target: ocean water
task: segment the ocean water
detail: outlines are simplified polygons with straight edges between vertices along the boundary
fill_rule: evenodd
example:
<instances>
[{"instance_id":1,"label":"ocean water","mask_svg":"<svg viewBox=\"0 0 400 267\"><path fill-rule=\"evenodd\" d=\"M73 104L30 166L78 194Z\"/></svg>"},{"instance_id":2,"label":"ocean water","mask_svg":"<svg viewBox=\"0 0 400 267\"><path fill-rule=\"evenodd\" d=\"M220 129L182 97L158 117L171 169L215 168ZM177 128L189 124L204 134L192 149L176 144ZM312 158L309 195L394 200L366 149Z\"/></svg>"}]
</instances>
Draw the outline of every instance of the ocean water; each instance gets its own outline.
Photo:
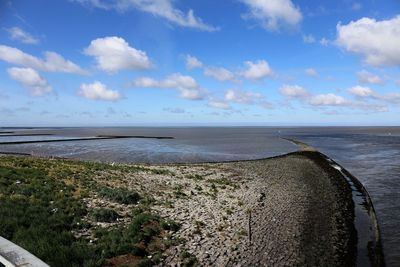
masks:
<instances>
[{"instance_id":1,"label":"ocean water","mask_svg":"<svg viewBox=\"0 0 400 267\"><path fill-rule=\"evenodd\" d=\"M179 127L175 128L137 127L129 128L70 128L26 129L0 129L0 131L14 131L20 133L49 133L53 136L9 137L0 135L0 142L24 140L35 140L88 137L99 135L130 135L163 136L174 137L174 139L119 139L8 145L0 145L0 152L20 152L40 155L112 162L139 163L203 162L222 161L263 158L283 154L297 150L297 146L279 137L288 137L297 139L313 146L342 165L361 181L370 193L378 218L381 228L385 258L387 266L400 266L400 127L324 127L284 128L262 127Z\"/></svg>"}]
</instances>

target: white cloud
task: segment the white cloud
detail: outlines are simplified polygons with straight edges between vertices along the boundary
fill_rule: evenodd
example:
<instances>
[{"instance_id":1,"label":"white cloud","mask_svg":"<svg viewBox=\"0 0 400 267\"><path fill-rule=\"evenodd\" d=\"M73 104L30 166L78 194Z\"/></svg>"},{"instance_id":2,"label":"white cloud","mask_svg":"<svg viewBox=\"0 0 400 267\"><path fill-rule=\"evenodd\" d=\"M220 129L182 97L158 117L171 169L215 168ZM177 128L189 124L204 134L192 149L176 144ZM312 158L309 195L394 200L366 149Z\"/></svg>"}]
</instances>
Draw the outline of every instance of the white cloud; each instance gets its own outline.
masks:
<instances>
[{"instance_id":1,"label":"white cloud","mask_svg":"<svg viewBox=\"0 0 400 267\"><path fill-rule=\"evenodd\" d=\"M245 78L251 80L259 80L264 78L273 74L272 70L269 65L267 61L263 60L259 60L255 62L247 61L245 63L246 69L240 74Z\"/></svg>"},{"instance_id":2,"label":"white cloud","mask_svg":"<svg viewBox=\"0 0 400 267\"><path fill-rule=\"evenodd\" d=\"M63 72L68 73L87 74L84 70L74 63L70 61L65 59L60 55L54 52L45 52L45 60L42 60L29 54L25 53L19 49L3 45L0 45L0 59L9 63L22 66L27 67L38 70L50 72Z\"/></svg>"},{"instance_id":3,"label":"white cloud","mask_svg":"<svg viewBox=\"0 0 400 267\"><path fill-rule=\"evenodd\" d=\"M310 96L310 94L307 90L302 87L298 85L284 85L279 89L280 93L286 97L291 98L306 98Z\"/></svg>"},{"instance_id":4,"label":"white cloud","mask_svg":"<svg viewBox=\"0 0 400 267\"><path fill-rule=\"evenodd\" d=\"M173 6L173 0L106 0L74 0L77 2L84 4L90 5L98 8L107 9L115 9L119 11L124 12L132 8L137 9L168 20L169 21L183 27L188 27L206 31L215 31L219 28L210 25L203 22L201 18L195 16L193 10L190 8L186 14Z\"/></svg>"},{"instance_id":5,"label":"white cloud","mask_svg":"<svg viewBox=\"0 0 400 267\"><path fill-rule=\"evenodd\" d=\"M142 77L135 80L130 85L134 87L145 88L158 88L175 89L180 93L180 97L186 99L193 100L197 100L204 99L205 95L205 90L202 89L192 77L183 75L179 73L176 73L169 76L162 80L157 80L152 78L146 77Z\"/></svg>"},{"instance_id":6,"label":"white cloud","mask_svg":"<svg viewBox=\"0 0 400 267\"><path fill-rule=\"evenodd\" d=\"M381 97L384 100L390 103L396 104L400 104L400 93L391 93L387 94Z\"/></svg>"},{"instance_id":7,"label":"white cloud","mask_svg":"<svg viewBox=\"0 0 400 267\"><path fill-rule=\"evenodd\" d=\"M315 43L316 40L314 36L310 34L306 35L303 35L303 42L306 43L310 44L311 43Z\"/></svg>"},{"instance_id":8,"label":"white cloud","mask_svg":"<svg viewBox=\"0 0 400 267\"><path fill-rule=\"evenodd\" d=\"M329 41L329 40L325 38L321 38L320 41L319 41L322 46L328 46L330 42Z\"/></svg>"},{"instance_id":9,"label":"white cloud","mask_svg":"<svg viewBox=\"0 0 400 267\"><path fill-rule=\"evenodd\" d=\"M151 68L151 62L144 51L138 50L130 46L124 39L119 37L114 36L110 37L99 38L91 41L90 45L84 51L87 55L95 57L97 64L98 68L110 73L114 73L124 69L137 70L143 70Z\"/></svg>"},{"instance_id":10,"label":"white cloud","mask_svg":"<svg viewBox=\"0 0 400 267\"><path fill-rule=\"evenodd\" d=\"M203 63L195 57L190 55L186 55L185 62L186 60L186 67L189 71L190 70L197 68L201 68L203 67Z\"/></svg>"},{"instance_id":11,"label":"white cloud","mask_svg":"<svg viewBox=\"0 0 400 267\"><path fill-rule=\"evenodd\" d=\"M231 109L230 105L224 101L214 99L210 99L208 103L208 106L215 108L222 109Z\"/></svg>"},{"instance_id":12,"label":"white cloud","mask_svg":"<svg viewBox=\"0 0 400 267\"><path fill-rule=\"evenodd\" d=\"M225 94L225 100L237 103L248 104L252 104L264 98L260 93L258 93L247 91L231 90L227 90Z\"/></svg>"},{"instance_id":13,"label":"white cloud","mask_svg":"<svg viewBox=\"0 0 400 267\"><path fill-rule=\"evenodd\" d=\"M313 77L317 77L318 76L318 72L314 69L313 68L309 68L305 70L306 75Z\"/></svg>"},{"instance_id":14,"label":"white cloud","mask_svg":"<svg viewBox=\"0 0 400 267\"><path fill-rule=\"evenodd\" d=\"M383 80L378 76L371 73L365 70L363 70L357 73L357 74L359 82L363 84L383 84Z\"/></svg>"},{"instance_id":15,"label":"white cloud","mask_svg":"<svg viewBox=\"0 0 400 267\"><path fill-rule=\"evenodd\" d=\"M265 29L269 31L276 31L283 27L287 27L292 28L298 26L302 19L302 14L299 8L295 6L291 0L240 0L249 7L249 13L245 15L245 18L252 18L258 20Z\"/></svg>"},{"instance_id":16,"label":"white cloud","mask_svg":"<svg viewBox=\"0 0 400 267\"><path fill-rule=\"evenodd\" d=\"M341 106L349 104L349 103L350 102L343 97L330 93L328 94L322 94L313 96L309 99L309 103L314 106Z\"/></svg>"},{"instance_id":17,"label":"white cloud","mask_svg":"<svg viewBox=\"0 0 400 267\"><path fill-rule=\"evenodd\" d=\"M84 84L86 83L81 84L78 94L83 97L94 100L115 101L116 101L122 98L121 94L118 91L107 88L107 86L102 83L98 81L96 81L90 84Z\"/></svg>"},{"instance_id":18,"label":"white cloud","mask_svg":"<svg viewBox=\"0 0 400 267\"><path fill-rule=\"evenodd\" d=\"M38 44L39 42L39 40L38 39L33 37L32 35L18 27L14 27L7 29L11 37L11 39L19 41L23 43L30 44Z\"/></svg>"},{"instance_id":19,"label":"white cloud","mask_svg":"<svg viewBox=\"0 0 400 267\"><path fill-rule=\"evenodd\" d=\"M7 71L9 76L20 83L29 90L30 94L34 96L40 96L51 92L52 88L45 79L41 77L37 71L31 68L20 68L14 67L7 69Z\"/></svg>"},{"instance_id":20,"label":"white cloud","mask_svg":"<svg viewBox=\"0 0 400 267\"><path fill-rule=\"evenodd\" d=\"M366 63L375 66L400 66L400 16L398 16L388 20L377 21L377 20L365 17L356 21L351 21L348 25L337 24L337 36L336 43L341 47L350 52L361 55Z\"/></svg>"},{"instance_id":21,"label":"white cloud","mask_svg":"<svg viewBox=\"0 0 400 267\"><path fill-rule=\"evenodd\" d=\"M351 88L350 87L349 91L351 94L357 97L375 97L377 95L373 90L368 87L359 86L355 86Z\"/></svg>"},{"instance_id":22,"label":"white cloud","mask_svg":"<svg viewBox=\"0 0 400 267\"><path fill-rule=\"evenodd\" d=\"M305 89L297 85L285 85L280 88L280 93L289 100L297 99L303 103L315 108L324 109L331 107L337 107L349 109L355 109L370 112L386 112L388 109L384 103L377 101L381 101L393 103L400 103L400 95L390 94L382 96L367 87L356 86L349 89L350 94L356 97L357 101L348 100L342 96L331 93L314 95L310 93ZM338 110L331 110L326 113L333 114L337 114ZM372 103L369 101L371 100L375 101ZM397 98L397 101L393 100Z\"/></svg>"},{"instance_id":23,"label":"white cloud","mask_svg":"<svg viewBox=\"0 0 400 267\"><path fill-rule=\"evenodd\" d=\"M204 75L207 76L212 77L220 81L229 81L227 80L234 81L235 79L235 78L234 74L230 71L224 68L219 67L215 67L209 66L211 67L206 67L204 70Z\"/></svg>"}]
</instances>

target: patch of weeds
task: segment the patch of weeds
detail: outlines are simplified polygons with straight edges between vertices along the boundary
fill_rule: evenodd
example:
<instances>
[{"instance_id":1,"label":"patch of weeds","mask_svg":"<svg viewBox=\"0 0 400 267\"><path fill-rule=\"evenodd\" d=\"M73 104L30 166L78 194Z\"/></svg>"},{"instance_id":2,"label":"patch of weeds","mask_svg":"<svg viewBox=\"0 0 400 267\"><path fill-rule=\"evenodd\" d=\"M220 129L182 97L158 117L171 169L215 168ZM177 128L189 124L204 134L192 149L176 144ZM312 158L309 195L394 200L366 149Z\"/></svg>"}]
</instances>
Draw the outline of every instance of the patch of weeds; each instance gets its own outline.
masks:
<instances>
[{"instance_id":1,"label":"patch of weeds","mask_svg":"<svg viewBox=\"0 0 400 267\"><path fill-rule=\"evenodd\" d=\"M243 228L236 233L240 236L247 236L248 235L247 231Z\"/></svg>"},{"instance_id":2,"label":"patch of weeds","mask_svg":"<svg viewBox=\"0 0 400 267\"><path fill-rule=\"evenodd\" d=\"M117 203L124 204L137 204L137 203L141 198L141 196L136 192L123 188L115 188L103 187L99 192L100 196L104 197L112 201L119 202Z\"/></svg>"},{"instance_id":3,"label":"patch of weeds","mask_svg":"<svg viewBox=\"0 0 400 267\"><path fill-rule=\"evenodd\" d=\"M174 176L177 175L173 172L169 170L163 169L149 169L150 172L154 174L165 175Z\"/></svg>"},{"instance_id":4,"label":"patch of weeds","mask_svg":"<svg viewBox=\"0 0 400 267\"><path fill-rule=\"evenodd\" d=\"M199 191L203 191L203 188L199 185L198 184L195 186L195 190Z\"/></svg>"},{"instance_id":5,"label":"patch of weeds","mask_svg":"<svg viewBox=\"0 0 400 267\"><path fill-rule=\"evenodd\" d=\"M163 243L164 245L166 249L167 249L172 246L176 246L179 245L181 240L177 239L178 238L173 238L169 235L168 235L164 238Z\"/></svg>"},{"instance_id":6,"label":"patch of weeds","mask_svg":"<svg viewBox=\"0 0 400 267\"><path fill-rule=\"evenodd\" d=\"M225 229L226 225L224 224L220 224L217 226L217 230L221 232L222 231Z\"/></svg>"},{"instance_id":7,"label":"patch of weeds","mask_svg":"<svg viewBox=\"0 0 400 267\"><path fill-rule=\"evenodd\" d=\"M182 186L178 186L176 187L175 188L175 189L173 193L174 193L175 197L179 198L183 198L188 196L183 192L183 190Z\"/></svg>"},{"instance_id":8,"label":"patch of weeds","mask_svg":"<svg viewBox=\"0 0 400 267\"><path fill-rule=\"evenodd\" d=\"M82 266L86 265L97 266L101 263L101 258L96 258L94 249L85 242L76 239L72 233L73 230L78 229L77 221L87 213L86 209L82 203L73 196L74 186L68 186L61 180L48 176L45 168L50 165L44 164L42 160L34 161L29 159L17 158L15 164L21 167L12 166L13 162L10 157L8 162L2 160L0 164L10 164L11 166L0 166L0 219L0 235L24 248L52 266Z\"/></svg>"},{"instance_id":9,"label":"patch of weeds","mask_svg":"<svg viewBox=\"0 0 400 267\"><path fill-rule=\"evenodd\" d=\"M99 187L94 178L100 171L114 176L113 171L149 171L148 168L124 166L115 166L99 163L93 163L63 160L48 160L25 157L2 157L0 161L0 235L19 245L38 257L51 266L57 267L72 266L84 266L99 267L104 265L107 259L118 256L129 254L141 257L144 264L153 265L157 264L157 257L165 248L162 240L165 224L172 232L177 229L176 225L172 224L149 212L148 205L152 202L151 198L144 198L134 192L121 188L100 187L99 193L106 198L122 204L140 203L141 210L137 210L132 216L132 222L125 226L114 226L107 229L97 228L83 220L88 213L83 197ZM111 210L103 209L94 209L89 215L100 221L113 221L117 215ZM77 239L73 234L83 229L93 230L94 241L90 242L84 238ZM143 258L151 254L154 259Z\"/></svg>"},{"instance_id":10,"label":"patch of weeds","mask_svg":"<svg viewBox=\"0 0 400 267\"><path fill-rule=\"evenodd\" d=\"M189 179L195 180L198 181L204 180L204 177L203 176L198 174L193 174L195 175L189 174L191 175L186 175L186 178Z\"/></svg>"},{"instance_id":11,"label":"patch of weeds","mask_svg":"<svg viewBox=\"0 0 400 267\"><path fill-rule=\"evenodd\" d=\"M226 211L227 215L232 215L234 213L232 209L230 208L228 208L224 211Z\"/></svg>"},{"instance_id":12,"label":"patch of weeds","mask_svg":"<svg viewBox=\"0 0 400 267\"><path fill-rule=\"evenodd\" d=\"M97 208L93 210L91 215L94 220L98 222L108 222L108 223L116 221L116 220L121 217L118 214L118 213L111 209L103 208Z\"/></svg>"},{"instance_id":13,"label":"patch of weeds","mask_svg":"<svg viewBox=\"0 0 400 267\"><path fill-rule=\"evenodd\" d=\"M201 230L205 225L205 223L201 221L195 221L195 229L194 233L197 234L201 234Z\"/></svg>"},{"instance_id":14,"label":"patch of weeds","mask_svg":"<svg viewBox=\"0 0 400 267\"><path fill-rule=\"evenodd\" d=\"M185 250L183 250L180 255L181 256L182 264L183 267L188 267L199 266L197 258L192 254Z\"/></svg>"},{"instance_id":15,"label":"patch of weeds","mask_svg":"<svg viewBox=\"0 0 400 267\"><path fill-rule=\"evenodd\" d=\"M208 182L217 184L223 186L230 186L235 188L236 185L229 179L225 177L218 179L209 179Z\"/></svg>"},{"instance_id":16,"label":"patch of weeds","mask_svg":"<svg viewBox=\"0 0 400 267\"><path fill-rule=\"evenodd\" d=\"M168 219L166 220L165 220L161 222L161 226L164 230L173 231L175 232L179 230L181 226L180 224L172 220Z\"/></svg>"}]
</instances>

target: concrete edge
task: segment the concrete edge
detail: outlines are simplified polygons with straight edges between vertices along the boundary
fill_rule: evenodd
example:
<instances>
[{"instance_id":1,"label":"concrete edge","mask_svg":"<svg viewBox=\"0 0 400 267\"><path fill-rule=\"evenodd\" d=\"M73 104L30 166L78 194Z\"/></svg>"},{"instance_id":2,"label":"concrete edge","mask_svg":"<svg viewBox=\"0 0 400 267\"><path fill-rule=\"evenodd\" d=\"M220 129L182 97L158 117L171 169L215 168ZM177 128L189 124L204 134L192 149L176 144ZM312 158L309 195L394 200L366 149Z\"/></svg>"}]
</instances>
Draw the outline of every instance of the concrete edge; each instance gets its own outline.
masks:
<instances>
[{"instance_id":1,"label":"concrete edge","mask_svg":"<svg viewBox=\"0 0 400 267\"><path fill-rule=\"evenodd\" d=\"M50 266L26 250L22 248L8 240L0 236L0 263L7 267L27 266L28 267L50 267Z\"/></svg>"}]
</instances>

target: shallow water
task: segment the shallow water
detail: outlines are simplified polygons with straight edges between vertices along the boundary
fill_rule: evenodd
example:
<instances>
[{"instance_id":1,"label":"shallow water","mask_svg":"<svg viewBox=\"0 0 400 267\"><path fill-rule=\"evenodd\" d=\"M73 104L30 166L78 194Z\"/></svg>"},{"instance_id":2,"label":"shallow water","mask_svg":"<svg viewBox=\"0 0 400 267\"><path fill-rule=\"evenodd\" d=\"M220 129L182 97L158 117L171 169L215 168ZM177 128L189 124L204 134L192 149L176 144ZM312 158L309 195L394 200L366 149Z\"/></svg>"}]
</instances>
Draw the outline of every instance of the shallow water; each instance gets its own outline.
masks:
<instances>
[{"instance_id":1,"label":"shallow water","mask_svg":"<svg viewBox=\"0 0 400 267\"><path fill-rule=\"evenodd\" d=\"M123 139L70 142L11 145L0 145L0 151L8 151L29 153L44 155L113 162L146 163L184 162L205 162L263 158L287 153L298 149L292 143L279 138L280 136L294 138L307 143L313 146L333 159L348 170L361 181L370 193L381 227L385 257L387 266L400 266L400 205L400 127L334 127L292 128L250 127L236 127L214 128L210 127L168 128L68 128L11 130L3 129L5 131L12 131L42 133L51 133L63 137L87 137L99 135L135 135L158 136L171 136L176 138L169 140L141 139ZM29 140L41 140L45 137L29 137ZM7 137L1 136L0 141L6 141ZM15 136L13 140L19 140Z\"/></svg>"}]
</instances>

